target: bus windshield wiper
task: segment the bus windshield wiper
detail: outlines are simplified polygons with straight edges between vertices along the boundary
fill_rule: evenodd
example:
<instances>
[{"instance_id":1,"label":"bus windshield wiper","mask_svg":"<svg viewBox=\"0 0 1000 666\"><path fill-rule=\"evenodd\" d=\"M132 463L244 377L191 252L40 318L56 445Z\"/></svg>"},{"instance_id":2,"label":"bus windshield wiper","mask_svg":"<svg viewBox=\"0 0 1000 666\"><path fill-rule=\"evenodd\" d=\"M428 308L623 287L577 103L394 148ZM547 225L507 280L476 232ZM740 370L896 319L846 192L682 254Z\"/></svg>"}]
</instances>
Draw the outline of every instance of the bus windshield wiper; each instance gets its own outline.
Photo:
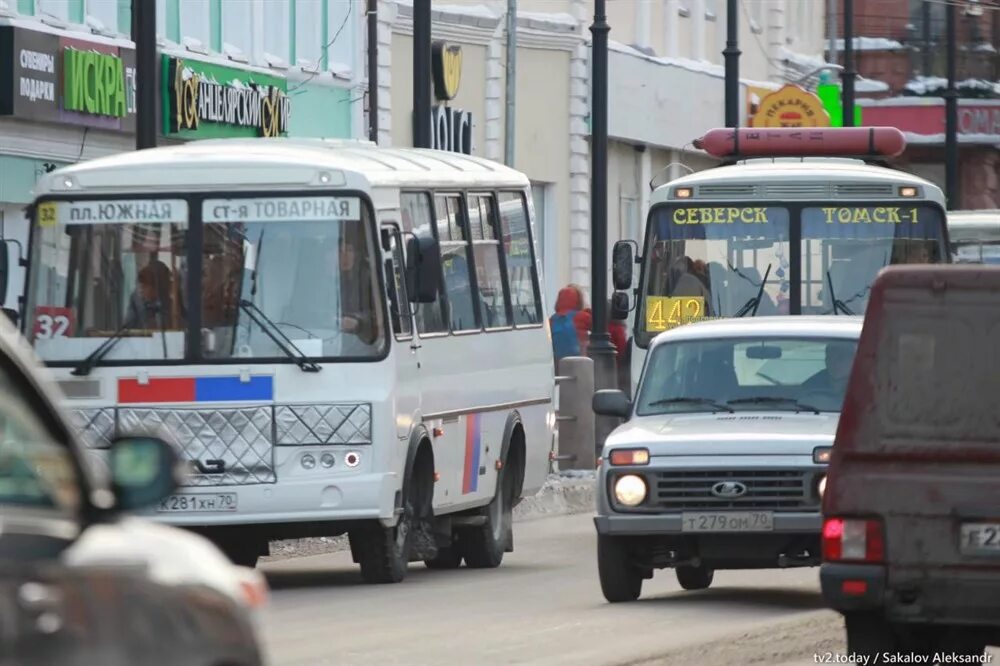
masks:
<instances>
[{"instance_id":1,"label":"bus windshield wiper","mask_svg":"<svg viewBox=\"0 0 1000 666\"><path fill-rule=\"evenodd\" d=\"M757 396L755 397L745 398L730 400L726 403L730 405L763 404L792 404L800 411L809 411L820 415L820 410L814 406L802 403L795 398L774 396Z\"/></svg>"},{"instance_id":2,"label":"bus windshield wiper","mask_svg":"<svg viewBox=\"0 0 1000 666\"><path fill-rule=\"evenodd\" d=\"M709 398L683 396L685 397L678 397L656 400L648 404L650 407L663 405L682 404L688 403L693 404L702 404L710 406L717 411L723 411L733 413L734 411L731 407L716 401Z\"/></svg>"},{"instance_id":3,"label":"bus windshield wiper","mask_svg":"<svg viewBox=\"0 0 1000 666\"><path fill-rule=\"evenodd\" d=\"M114 333L72 370L71 374L75 376L87 376L92 370L111 350L120 339L124 337L126 332L133 327L138 317L138 309L135 314L127 319Z\"/></svg>"},{"instance_id":4,"label":"bus windshield wiper","mask_svg":"<svg viewBox=\"0 0 1000 666\"><path fill-rule=\"evenodd\" d=\"M254 304L250 301L241 298L239 302L240 307L245 310L250 317L279 348L305 372L319 372L321 368L298 348L280 329L275 323Z\"/></svg>"},{"instance_id":5,"label":"bus windshield wiper","mask_svg":"<svg viewBox=\"0 0 1000 666\"><path fill-rule=\"evenodd\" d=\"M773 264L769 264L764 275L755 298L752 298L747 301L734 316L737 317L743 317L749 312L751 316L755 316L761 302L765 285Z\"/></svg>"},{"instance_id":6,"label":"bus windshield wiper","mask_svg":"<svg viewBox=\"0 0 1000 666\"><path fill-rule=\"evenodd\" d=\"M851 311L845 303L837 298L835 294L830 270L828 269L826 273L831 298L833 305L833 313L836 314L842 313L848 315L854 315L853 311Z\"/></svg>"}]
</instances>

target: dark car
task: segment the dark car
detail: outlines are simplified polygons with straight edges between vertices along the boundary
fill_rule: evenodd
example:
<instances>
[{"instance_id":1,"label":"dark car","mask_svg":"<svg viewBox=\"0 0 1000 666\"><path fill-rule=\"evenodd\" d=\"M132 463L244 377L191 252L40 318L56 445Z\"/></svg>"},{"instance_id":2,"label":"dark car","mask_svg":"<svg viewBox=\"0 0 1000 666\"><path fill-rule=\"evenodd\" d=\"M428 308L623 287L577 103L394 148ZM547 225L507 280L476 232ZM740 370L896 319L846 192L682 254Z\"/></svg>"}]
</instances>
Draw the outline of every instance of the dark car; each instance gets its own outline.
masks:
<instances>
[{"instance_id":1,"label":"dark car","mask_svg":"<svg viewBox=\"0 0 1000 666\"><path fill-rule=\"evenodd\" d=\"M977 266L913 266L884 269L874 284L834 444L824 499L822 588L827 604L844 615L849 653L886 663L886 655L920 655L923 663L983 663L985 646L1000 644L1000 414L1000 355L997 351L1000 324L1000 268Z\"/></svg>"},{"instance_id":2,"label":"dark car","mask_svg":"<svg viewBox=\"0 0 1000 666\"><path fill-rule=\"evenodd\" d=\"M39 381L34 360L9 322L3 318L0 322L0 604L0 666L35 664L95 666L173 665L198 666L252 666L262 663L250 597L261 594L258 586L201 537L127 516L126 512L153 504L175 489L181 469L175 450L159 439L138 436L116 440L106 456L106 481L73 436L56 404L56 393Z\"/></svg>"}]
</instances>

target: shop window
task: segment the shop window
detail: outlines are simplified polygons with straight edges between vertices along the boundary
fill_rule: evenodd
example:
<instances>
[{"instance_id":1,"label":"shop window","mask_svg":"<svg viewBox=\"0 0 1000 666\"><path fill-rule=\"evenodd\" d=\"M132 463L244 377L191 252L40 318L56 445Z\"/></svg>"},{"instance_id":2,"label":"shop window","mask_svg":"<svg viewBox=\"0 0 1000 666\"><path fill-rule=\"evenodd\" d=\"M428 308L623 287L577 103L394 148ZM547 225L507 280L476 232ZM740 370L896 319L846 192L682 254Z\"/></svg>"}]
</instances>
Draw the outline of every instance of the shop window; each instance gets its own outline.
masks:
<instances>
[{"instance_id":1,"label":"shop window","mask_svg":"<svg viewBox=\"0 0 1000 666\"><path fill-rule=\"evenodd\" d=\"M180 30L181 44L185 37L197 39L205 49L211 48L211 33L210 0L180 0Z\"/></svg>"},{"instance_id":2,"label":"shop window","mask_svg":"<svg viewBox=\"0 0 1000 666\"><path fill-rule=\"evenodd\" d=\"M513 308L513 320L516 325L529 325L542 323L539 284L525 199L521 192L501 192L499 196L500 225L503 242L510 295Z\"/></svg>"},{"instance_id":3,"label":"shop window","mask_svg":"<svg viewBox=\"0 0 1000 666\"><path fill-rule=\"evenodd\" d=\"M473 242L473 252L476 271L481 321L486 329L509 327L511 322L500 243L498 238L495 200L492 195L477 195L468 197L470 232Z\"/></svg>"},{"instance_id":4,"label":"shop window","mask_svg":"<svg viewBox=\"0 0 1000 666\"><path fill-rule=\"evenodd\" d=\"M401 220L404 234L409 233L432 233L433 213L428 193L403 193L400 198L401 204ZM417 329L421 335L447 332L448 328L444 316L444 310L441 294L433 303L418 303L416 309L416 315Z\"/></svg>"},{"instance_id":5,"label":"shop window","mask_svg":"<svg viewBox=\"0 0 1000 666\"><path fill-rule=\"evenodd\" d=\"M448 238L440 238L442 263L451 331L456 332L474 330L480 328L473 291L473 268L470 264L468 224L462 205L462 197L458 195L435 196L435 212L438 222L438 229L447 228L449 231Z\"/></svg>"}]
</instances>

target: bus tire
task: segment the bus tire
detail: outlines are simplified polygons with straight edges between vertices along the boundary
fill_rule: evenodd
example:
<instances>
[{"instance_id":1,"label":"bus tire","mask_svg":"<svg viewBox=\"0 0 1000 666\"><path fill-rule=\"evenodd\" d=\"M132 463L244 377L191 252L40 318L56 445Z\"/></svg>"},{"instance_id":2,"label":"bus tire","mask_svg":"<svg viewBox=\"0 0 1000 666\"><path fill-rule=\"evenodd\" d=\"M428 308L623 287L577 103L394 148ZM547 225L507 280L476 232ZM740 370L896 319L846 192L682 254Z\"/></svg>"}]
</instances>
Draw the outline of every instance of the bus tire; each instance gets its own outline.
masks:
<instances>
[{"instance_id":1,"label":"bus tire","mask_svg":"<svg viewBox=\"0 0 1000 666\"><path fill-rule=\"evenodd\" d=\"M508 455L507 459L511 464L503 464L500 469L496 492L492 501L485 509L486 523L479 527L470 528L462 533L459 541L466 564L471 568L495 568L500 565L505 553L512 549L512 537L513 507L515 499L519 459L516 455Z\"/></svg>"},{"instance_id":2,"label":"bus tire","mask_svg":"<svg viewBox=\"0 0 1000 666\"><path fill-rule=\"evenodd\" d=\"M352 551L360 567L363 580L370 584L387 584L400 582L405 578L414 544L414 531L420 528L420 523L429 519L432 514L433 486L433 463L428 451L421 445L409 473L405 476L402 492L402 512L395 526L387 528L379 524L366 528L350 531L349 536Z\"/></svg>"}]
</instances>

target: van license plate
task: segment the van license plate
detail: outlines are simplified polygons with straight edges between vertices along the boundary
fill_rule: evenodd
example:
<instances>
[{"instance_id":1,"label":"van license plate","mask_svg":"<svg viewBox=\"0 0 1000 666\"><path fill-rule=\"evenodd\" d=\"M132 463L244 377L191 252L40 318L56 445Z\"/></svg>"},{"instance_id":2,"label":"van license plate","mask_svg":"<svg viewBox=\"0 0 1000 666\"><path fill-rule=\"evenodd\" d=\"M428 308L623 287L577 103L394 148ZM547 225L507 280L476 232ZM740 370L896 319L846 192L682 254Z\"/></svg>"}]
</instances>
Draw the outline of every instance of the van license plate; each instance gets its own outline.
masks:
<instances>
[{"instance_id":1,"label":"van license plate","mask_svg":"<svg viewBox=\"0 0 1000 666\"><path fill-rule=\"evenodd\" d=\"M961 525L960 536L960 553L970 555L995 555L1000 556L1000 523L966 523Z\"/></svg>"},{"instance_id":2,"label":"van license plate","mask_svg":"<svg viewBox=\"0 0 1000 666\"><path fill-rule=\"evenodd\" d=\"M169 496L160 502L157 511L163 513L188 513L211 512L232 512L237 510L237 495L233 493L213 493L211 494L196 494L174 495Z\"/></svg>"},{"instance_id":3,"label":"van license plate","mask_svg":"<svg viewBox=\"0 0 1000 666\"><path fill-rule=\"evenodd\" d=\"M682 532L746 532L773 531L773 512L683 512L682 517Z\"/></svg>"}]
</instances>

